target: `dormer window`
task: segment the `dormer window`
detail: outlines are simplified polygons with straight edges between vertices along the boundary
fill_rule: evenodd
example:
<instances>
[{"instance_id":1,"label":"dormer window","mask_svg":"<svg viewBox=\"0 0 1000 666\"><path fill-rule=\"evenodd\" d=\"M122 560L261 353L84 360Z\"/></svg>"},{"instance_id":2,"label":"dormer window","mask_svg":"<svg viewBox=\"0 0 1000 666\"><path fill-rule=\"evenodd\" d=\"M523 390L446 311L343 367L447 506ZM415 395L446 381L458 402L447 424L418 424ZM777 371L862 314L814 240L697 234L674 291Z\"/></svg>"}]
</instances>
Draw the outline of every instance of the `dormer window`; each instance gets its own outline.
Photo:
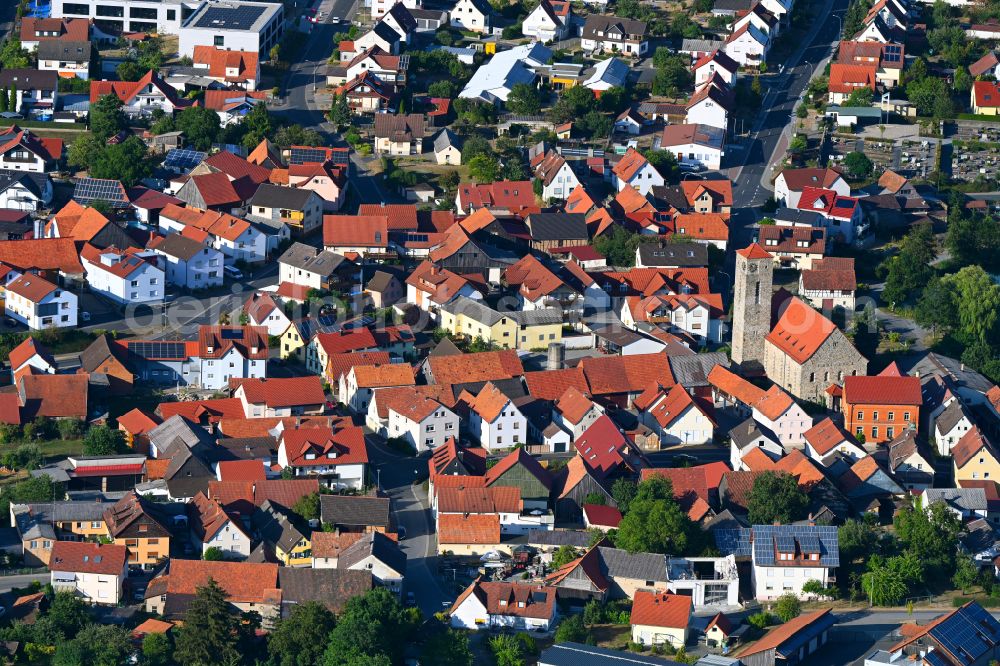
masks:
<instances>
[{"instance_id":1,"label":"dormer window","mask_svg":"<svg viewBox=\"0 0 1000 666\"><path fill-rule=\"evenodd\" d=\"M507 605L507 601L503 599L499 600L499 605L501 606L505 606Z\"/></svg>"},{"instance_id":2,"label":"dormer window","mask_svg":"<svg viewBox=\"0 0 1000 666\"><path fill-rule=\"evenodd\" d=\"M337 456L337 452L332 450L327 453L327 458L330 459L335 459Z\"/></svg>"},{"instance_id":3,"label":"dormer window","mask_svg":"<svg viewBox=\"0 0 1000 666\"><path fill-rule=\"evenodd\" d=\"M304 456L306 460L312 460L316 459L316 454L311 452L305 454L305 456Z\"/></svg>"}]
</instances>

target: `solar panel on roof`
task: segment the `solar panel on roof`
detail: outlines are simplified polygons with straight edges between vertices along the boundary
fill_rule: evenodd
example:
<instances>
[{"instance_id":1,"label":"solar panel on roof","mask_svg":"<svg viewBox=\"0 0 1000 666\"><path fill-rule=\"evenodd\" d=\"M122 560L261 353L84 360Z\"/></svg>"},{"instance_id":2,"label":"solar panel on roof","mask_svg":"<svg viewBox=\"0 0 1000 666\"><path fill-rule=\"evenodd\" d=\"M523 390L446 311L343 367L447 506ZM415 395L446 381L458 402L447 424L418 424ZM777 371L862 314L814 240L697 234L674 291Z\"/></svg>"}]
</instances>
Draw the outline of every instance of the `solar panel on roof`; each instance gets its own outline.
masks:
<instances>
[{"instance_id":1,"label":"solar panel on roof","mask_svg":"<svg viewBox=\"0 0 1000 666\"><path fill-rule=\"evenodd\" d=\"M795 539L790 535L785 535L777 534L775 538L776 547L779 552L786 553L793 553L795 550Z\"/></svg>"},{"instance_id":2,"label":"solar panel on roof","mask_svg":"<svg viewBox=\"0 0 1000 666\"><path fill-rule=\"evenodd\" d=\"M327 151L321 148L310 148L294 147L290 149L289 163L293 164L322 163L326 161L327 157Z\"/></svg>"},{"instance_id":3,"label":"solar panel on roof","mask_svg":"<svg viewBox=\"0 0 1000 666\"><path fill-rule=\"evenodd\" d=\"M181 358L185 357L185 346L183 342L140 341L142 342L131 342L127 343L129 351L137 356L147 359L164 359Z\"/></svg>"},{"instance_id":4,"label":"solar panel on roof","mask_svg":"<svg viewBox=\"0 0 1000 666\"><path fill-rule=\"evenodd\" d=\"M254 24L265 11L265 7L250 5L244 5L233 7L209 7L196 23L194 27L205 28L224 28L245 30L251 28Z\"/></svg>"},{"instance_id":5,"label":"solar panel on roof","mask_svg":"<svg viewBox=\"0 0 1000 666\"><path fill-rule=\"evenodd\" d=\"M221 335L222 339L237 340L243 338L243 328L223 328L221 331Z\"/></svg>"},{"instance_id":6,"label":"solar panel on roof","mask_svg":"<svg viewBox=\"0 0 1000 666\"><path fill-rule=\"evenodd\" d=\"M174 149L168 152L164 161L164 166L170 168L187 169L195 167L203 161L207 154L204 152L186 149Z\"/></svg>"},{"instance_id":7,"label":"solar panel on roof","mask_svg":"<svg viewBox=\"0 0 1000 666\"><path fill-rule=\"evenodd\" d=\"M72 198L83 205L97 200L125 205L128 203L125 193L120 181L107 179L82 178L76 184Z\"/></svg>"},{"instance_id":8,"label":"solar panel on roof","mask_svg":"<svg viewBox=\"0 0 1000 666\"><path fill-rule=\"evenodd\" d=\"M808 553L817 553L821 552L820 541L816 535L812 534L805 534L799 537L799 543L803 552Z\"/></svg>"}]
</instances>

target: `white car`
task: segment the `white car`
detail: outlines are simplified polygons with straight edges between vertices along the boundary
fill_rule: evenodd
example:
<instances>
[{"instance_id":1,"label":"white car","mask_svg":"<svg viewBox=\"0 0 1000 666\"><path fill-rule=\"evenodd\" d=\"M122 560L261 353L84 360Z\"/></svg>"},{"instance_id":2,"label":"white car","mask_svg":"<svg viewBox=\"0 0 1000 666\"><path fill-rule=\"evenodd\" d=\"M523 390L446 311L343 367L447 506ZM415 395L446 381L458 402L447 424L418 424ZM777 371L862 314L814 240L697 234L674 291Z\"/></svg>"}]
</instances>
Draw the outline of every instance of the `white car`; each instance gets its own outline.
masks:
<instances>
[{"instance_id":1,"label":"white car","mask_svg":"<svg viewBox=\"0 0 1000 666\"><path fill-rule=\"evenodd\" d=\"M226 274L233 279L242 279L243 275L241 271L234 266L225 265L223 270L225 274Z\"/></svg>"}]
</instances>

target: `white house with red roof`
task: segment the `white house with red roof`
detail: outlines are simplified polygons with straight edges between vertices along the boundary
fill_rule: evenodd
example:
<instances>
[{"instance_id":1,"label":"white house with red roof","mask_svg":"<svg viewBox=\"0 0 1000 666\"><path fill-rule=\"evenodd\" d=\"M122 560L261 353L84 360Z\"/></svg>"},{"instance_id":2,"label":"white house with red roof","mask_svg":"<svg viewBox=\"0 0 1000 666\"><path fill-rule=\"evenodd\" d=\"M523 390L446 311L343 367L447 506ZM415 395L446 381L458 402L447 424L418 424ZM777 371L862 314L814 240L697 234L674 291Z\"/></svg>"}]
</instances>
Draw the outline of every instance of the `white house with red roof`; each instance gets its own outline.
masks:
<instances>
[{"instance_id":1,"label":"white house with red roof","mask_svg":"<svg viewBox=\"0 0 1000 666\"><path fill-rule=\"evenodd\" d=\"M830 67L830 72L828 84L828 103L833 104L844 104L855 91L868 88L874 95L877 81L877 65L863 65L839 63L833 63Z\"/></svg>"},{"instance_id":2,"label":"white house with red roof","mask_svg":"<svg viewBox=\"0 0 1000 666\"><path fill-rule=\"evenodd\" d=\"M820 188L833 191L839 196L850 196L851 189L840 171L835 168L811 168L783 169L775 180L774 185L775 198L779 203L791 208L797 208L801 194L806 187Z\"/></svg>"},{"instance_id":3,"label":"white house with red roof","mask_svg":"<svg viewBox=\"0 0 1000 666\"><path fill-rule=\"evenodd\" d=\"M604 409L571 384L553 404L552 409L552 422L571 435L570 442L579 437L604 413Z\"/></svg>"},{"instance_id":4,"label":"white house with red roof","mask_svg":"<svg viewBox=\"0 0 1000 666\"><path fill-rule=\"evenodd\" d=\"M465 391L459 398L468 405L468 424L471 437L489 451L512 448L527 441L527 419L509 397L491 382L487 382L475 397Z\"/></svg>"},{"instance_id":5,"label":"white house with red roof","mask_svg":"<svg viewBox=\"0 0 1000 666\"><path fill-rule=\"evenodd\" d=\"M700 86L717 77L729 85L734 84L740 65L723 51L716 50L709 54L704 56L696 61L693 67L695 75L695 85Z\"/></svg>"},{"instance_id":6,"label":"white house with red roof","mask_svg":"<svg viewBox=\"0 0 1000 666\"><path fill-rule=\"evenodd\" d=\"M250 326L201 326L199 332L197 357L200 367L201 386L206 389L217 390L228 388L230 380L234 378L265 378L268 353L268 336L265 328Z\"/></svg>"},{"instance_id":7,"label":"white house with red roof","mask_svg":"<svg viewBox=\"0 0 1000 666\"><path fill-rule=\"evenodd\" d=\"M388 421L386 433L389 438L402 438L418 453L427 450L433 450L442 445L459 431L460 422L457 414L433 398L422 395L411 389L396 391L386 402Z\"/></svg>"},{"instance_id":8,"label":"white house with red roof","mask_svg":"<svg viewBox=\"0 0 1000 666\"><path fill-rule=\"evenodd\" d=\"M348 405L355 414L363 414L367 413L370 400L375 391L384 388L415 385L415 379L412 366L406 363L382 365L362 365L354 366L340 378L339 394L341 401Z\"/></svg>"},{"instance_id":9,"label":"white house with red roof","mask_svg":"<svg viewBox=\"0 0 1000 666\"><path fill-rule=\"evenodd\" d=\"M569 31L572 12L570 3L565 0L542 0L539 4L524 20L522 24L522 34L544 43L565 39Z\"/></svg>"},{"instance_id":10,"label":"white house with red roof","mask_svg":"<svg viewBox=\"0 0 1000 666\"><path fill-rule=\"evenodd\" d=\"M124 585L128 575L128 550L124 545L93 543L85 541L54 541L49 564L51 575L51 584L55 592L68 592L92 604L111 605L118 605L123 598Z\"/></svg>"},{"instance_id":11,"label":"white house with red roof","mask_svg":"<svg viewBox=\"0 0 1000 666\"><path fill-rule=\"evenodd\" d=\"M91 290L122 304L133 303L151 304L162 303L165 295L166 278L164 269L158 263L159 256L155 252L143 250L122 250L112 247L101 250L89 244L84 245L80 257L85 270L86 280Z\"/></svg>"},{"instance_id":12,"label":"white house with red roof","mask_svg":"<svg viewBox=\"0 0 1000 666\"><path fill-rule=\"evenodd\" d=\"M78 301L76 294L32 273L24 273L6 285L5 314L32 330L40 330L48 328L75 327L77 325Z\"/></svg>"},{"instance_id":13,"label":"white house with red roof","mask_svg":"<svg viewBox=\"0 0 1000 666\"><path fill-rule=\"evenodd\" d=\"M619 192L630 186L637 190L641 195L646 196L652 188L664 185L665 181L663 177L641 153L630 147L626 152L615 164L611 170L612 183L615 188Z\"/></svg>"},{"instance_id":14,"label":"white house with red roof","mask_svg":"<svg viewBox=\"0 0 1000 666\"><path fill-rule=\"evenodd\" d=\"M677 384L669 389L653 386L634 401L634 405L639 411L639 421L651 429L659 438L662 446L707 444L712 441L716 423L711 409L693 398L683 386Z\"/></svg>"},{"instance_id":15,"label":"white house with red roof","mask_svg":"<svg viewBox=\"0 0 1000 666\"><path fill-rule=\"evenodd\" d=\"M513 629L546 631L554 622L558 614L555 588L512 582L484 582L477 578L456 600L449 611L451 627L475 630L486 628L508 627Z\"/></svg>"},{"instance_id":16,"label":"white house with red roof","mask_svg":"<svg viewBox=\"0 0 1000 666\"><path fill-rule=\"evenodd\" d=\"M690 123L699 123L724 130L728 128L728 117L735 107L735 95L726 82L719 75L715 76L696 88L695 92L687 103L685 122Z\"/></svg>"},{"instance_id":17,"label":"white house with red roof","mask_svg":"<svg viewBox=\"0 0 1000 666\"><path fill-rule=\"evenodd\" d=\"M795 207L799 210L819 213L824 219L828 237L847 244L854 244L867 233L868 225L864 223L863 213L859 198L839 194L834 190L808 186L803 189Z\"/></svg>"},{"instance_id":18,"label":"white house with red roof","mask_svg":"<svg viewBox=\"0 0 1000 666\"><path fill-rule=\"evenodd\" d=\"M669 125L665 127L661 135L659 148L673 153L677 159L678 163L698 168L711 169L715 170L720 169L724 152L725 132L716 127L703 124L686 123L675 125Z\"/></svg>"},{"instance_id":19,"label":"white house with red roof","mask_svg":"<svg viewBox=\"0 0 1000 666\"><path fill-rule=\"evenodd\" d=\"M456 200L456 212L460 215L470 215L475 211L482 208L493 210L516 212L528 208L532 208L536 206L534 193L531 181L498 181L490 184L482 184L464 183L459 185Z\"/></svg>"},{"instance_id":20,"label":"white house with red roof","mask_svg":"<svg viewBox=\"0 0 1000 666\"><path fill-rule=\"evenodd\" d=\"M260 78L259 55L256 51L227 50L218 48L214 46L194 46L192 58L194 68L207 71L203 76L228 86L250 91L254 91Z\"/></svg>"},{"instance_id":21,"label":"white house with red roof","mask_svg":"<svg viewBox=\"0 0 1000 666\"><path fill-rule=\"evenodd\" d=\"M806 456L827 468L842 455L852 461L856 461L868 455L864 448L858 443L857 439L829 418L825 418L807 431L804 436L806 443L804 449Z\"/></svg>"},{"instance_id":22,"label":"white house with red roof","mask_svg":"<svg viewBox=\"0 0 1000 666\"><path fill-rule=\"evenodd\" d=\"M250 264L264 261L267 257L270 244L275 237L265 234L261 229L247 221L222 212L169 204L161 210L159 222L162 231L174 231L188 238L205 243L223 254L227 265L241 260ZM288 237L288 227L284 226L284 238ZM225 179L225 174L211 174Z\"/></svg>"},{"instance_id":23,"label":"white house with red roof","mask_svg":"<svg viewBox=\"0 0 1000 666\"><path fill-rule=\"evenodd\" d=\"M55 169L57 163L62 157L64 146L63 139L39 138L28 130L21 129L15 124L0 131L0 169L15 171L25 171L35 173L47 173Z\"/></svg>"},{"instance_id":24,"label":"white house with red roof","mask_svg":"<svg viewBox=\"0 0 1000 666\"><path fill-rule=\"evenodd\" d=\"M175 89L160 78L153 70L150 70L136 82L95 80L90 81L90 103L95 105L102 96L109 95L116 95L123 104L122 111L131 116L147 116L157 109L161 110L168 115L172 115L177 109L191 106L190 102L179 97Z\"/></svg>"},{"instance_id":25,"label":"white house with red roof","mask_svg":"<svg viewBox=\"0 0 1000 666\"><path fill-rule=\"evenodd\" d=\"M317 477L322 485L335 489L351 489L360 490L366 483L366 470L368 462L367 446L362 428L345 422L340 422L331 427L308 427L284 430L278 437L278 463L280 467L290 469L295 477Z\"/></svg>"},{"instance_id":26,"label":"white house with red roof","mask_svg":"<svg viewBox=\"0 0 1000 666\"><path fill-rule=\"evenodd\" d=\"M692 597L649 590L640 590L635 593L630 620L633 642L643 645L659 645L668 644L675 648L683 647L687 641L692 605Z\"/></svg>"},{"instance_id":27,"label":"white house with red roof","mask_svg":"<svg viewBox=\"0 0 1000 666\"><path fill-rule=\"evenodd\" d=\"M970 94L970 104L973 113L983 115L998 115L1000 112L1000 87L995 81L975 81Z\"/></svg>"},{"instance_id":28,"label":"white house with red roof","mask_svg":"<svg viewBox=\"0 0 1000 666\"><path fill-rule=\"evenodd\" d=\"M747 22L729 36L725 42L724 51L733 61L744 67L759 67L766 59L770 46L770 38L754 24Z\"/></svg>"},{"instance_id":29,"label":"white house with red roof","mask_svg":"<svg viewBox=\"0 0 1000 666\"><path fill-rule=\"evenodd\" d=\"M230 381L230 386L236 386L232 396L241 401L246 418L282 418L291 416L312 415L321 414L325 408L326 399L320 378L314 375L300 377L282 378L238 378Z\"/></svg>"}]
</instances>

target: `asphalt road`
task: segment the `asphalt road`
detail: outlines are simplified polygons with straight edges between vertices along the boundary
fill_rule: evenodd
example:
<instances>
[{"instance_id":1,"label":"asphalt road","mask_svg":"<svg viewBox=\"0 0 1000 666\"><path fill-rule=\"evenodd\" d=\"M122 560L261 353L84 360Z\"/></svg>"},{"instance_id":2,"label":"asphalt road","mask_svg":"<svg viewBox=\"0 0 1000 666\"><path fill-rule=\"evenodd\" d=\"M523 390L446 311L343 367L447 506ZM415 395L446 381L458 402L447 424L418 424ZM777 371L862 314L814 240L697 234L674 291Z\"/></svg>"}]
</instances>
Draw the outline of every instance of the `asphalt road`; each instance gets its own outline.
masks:
<instances>
[{"instance_id":1,"label":"asphalt road","mask_svg":"<svg viewBox=\"0 0 1000 666\"><path fill-rule=\"evenodd\" d=\"M813 28L812 38L807 41L807 46L791 56L782 73L767 86L761 111L750 133L750 140L740 159L743 165L734 185L734 208L741 211L734 215L734 234L732 245L738 248L746 246L751 241L752 225L756 220L752 212L744 213L743 209L762 205L771 195L770 187L763 184L762 180L769 181L771 165L782 157L781 151L788 140L786 132L794 119L793 113L814 72L831 54L839 39L841 22L840 16L847 7L847 0L828 0L822 11L822 20Z\"/></svg>"},{"instance_id":2,"label":"asphalt road","mask_svg":"<svg viewBox=\"0 0 1000 666\"><path fill-rule=\"evenodd\" d=\"M407 556L405 591L413 593L417 603L427 618L431 617L436 612L443 610L443 603L453 601L454 597L443 590L437 574L436 538L434 532L434 524L427 495L422 488L422 482L427 476L427 456L417 457L402 456L386 448L381 437L368 436L370 461L381 489L392 499L392 508L397 526L404 528L406 537L399 543Z\"/></svg>"},{"instance_id":3,"label":"asphalt road","mask_svg":"<svg viewBox=\"0 0 1000 666\"><path fill-rule=\"evenodd\" d=\"M0 594L6 593L16 588L24 588L34 581L38 581L44 584L50 580L51 576L49 572L41 572L43 573L7 576L0 577Z\"/></svg>"},{"instance_id":4,"label":"asphalt road","mask_svg":"<svg viewBox=\"0 0 1000 666\"><path fill-rule=\"evenodd\" d=\"M286 96L284 105L272 109L273 113L292 123L316 130L322 135L329 145L340 146L346 145L334 126L327 122L324 113L328 110L317 103L316 93L325 89L325 67L334 47L333 38L339 32L346 32L357 13L355 9L357 0L322 0L317 8L323 17L321 23L314 24L306 45L297 62L290 67L285 84ZM352 167L350 174L350 181L355 194L349 208L355 208L359 202L395 202L401 199L387 190L381 176L368 173L371 160L366 160L351 150ZM329 23L335 17L344 21L336 23Z\"/></svg>"}]
</instances>

